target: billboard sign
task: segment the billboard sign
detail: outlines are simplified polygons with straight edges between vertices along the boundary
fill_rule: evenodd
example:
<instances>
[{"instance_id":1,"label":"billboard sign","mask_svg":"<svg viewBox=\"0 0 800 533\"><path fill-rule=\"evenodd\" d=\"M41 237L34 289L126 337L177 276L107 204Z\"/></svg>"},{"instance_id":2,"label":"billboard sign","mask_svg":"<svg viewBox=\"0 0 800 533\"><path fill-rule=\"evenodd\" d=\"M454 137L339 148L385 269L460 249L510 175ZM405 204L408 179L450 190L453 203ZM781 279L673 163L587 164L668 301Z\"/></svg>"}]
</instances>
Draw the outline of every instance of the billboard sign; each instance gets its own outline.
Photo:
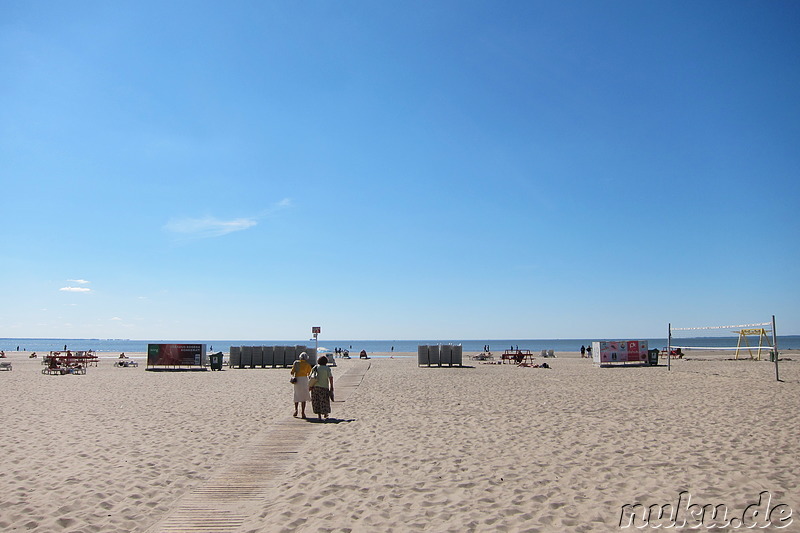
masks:
<instances>
[{"instance_id":1,"label":"billboard sign","mask_svg":"<svg viewBox=\"0 0 800 533\"><path fill-rule=\"evenodd\" d=\"M592 352L593 361L597 363L615 363L620 362L624 363L631 362L635 362L640 363L647 362L648 342L645 340L629 341L593 341Z\"/></svg>"},{"instance_id":2,"label":"billboard sign","mask_svg":"<svg viewBox=\"0 0 800 533\"><path fill-rule=\"evenodd\" d=\"M205 344L148 344L147 361L147 366L200 366L205 365L207 357Z\"/></svg>"}]
</instances>

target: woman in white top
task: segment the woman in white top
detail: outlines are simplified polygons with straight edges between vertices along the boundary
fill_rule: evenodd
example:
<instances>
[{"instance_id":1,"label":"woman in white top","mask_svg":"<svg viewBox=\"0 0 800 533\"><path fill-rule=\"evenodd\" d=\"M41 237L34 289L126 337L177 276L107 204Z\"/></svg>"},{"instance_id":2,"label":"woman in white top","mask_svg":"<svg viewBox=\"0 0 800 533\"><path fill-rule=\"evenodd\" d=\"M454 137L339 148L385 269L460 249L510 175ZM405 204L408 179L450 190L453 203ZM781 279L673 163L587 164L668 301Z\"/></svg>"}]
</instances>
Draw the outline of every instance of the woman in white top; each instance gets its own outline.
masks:
<instances>
[{"instance_id":1,"label":"woman in white top","mask_svg":"<svg viewBox=\"0 0 800 533\"><path fill-rule=\"evenodd\" d=\"M291 370L291 375L295 378L293 394L294 404L294 417L298 417L298 404L301 408L301 418L306 418L305 412L306 402L311 401L311 395L309 389L309 375L312 371L312 367L307 361L307 354L303 351L297 360L294 361Z\"/></svg>"}]
</instances>

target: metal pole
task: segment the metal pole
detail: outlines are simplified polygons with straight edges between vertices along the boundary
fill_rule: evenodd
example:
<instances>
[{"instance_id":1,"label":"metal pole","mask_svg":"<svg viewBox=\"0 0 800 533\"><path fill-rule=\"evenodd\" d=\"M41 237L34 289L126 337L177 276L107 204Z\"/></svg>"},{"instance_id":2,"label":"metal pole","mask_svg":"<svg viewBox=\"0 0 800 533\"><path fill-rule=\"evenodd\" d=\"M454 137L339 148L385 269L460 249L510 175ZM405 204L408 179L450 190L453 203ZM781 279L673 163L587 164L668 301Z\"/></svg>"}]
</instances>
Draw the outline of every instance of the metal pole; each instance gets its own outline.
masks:
<instances>
[{"instance_id":1,"label":"metal pole","mask_svg":"<svg viewBox=\"0 0 800 533\"><path fill-rule=\"evenodd\" d=\"M778 348L776 326L775 317L776 316L772 315L772 321L773 343L774 356L775 368L776 380L780 382L779 376L779 372L778 363L779 355Z\"/></svg>"},{"instance_id":2,"label":"metal pole","mask_svg":"<svg viewBox=\"0 0 800 533\"><path fill-rule=\"evenodd\" d=\"M668 371L671 371L671 323L669 323L668 326L668 344L667 348L668 366Z\"/></svg>"}]
</instances>

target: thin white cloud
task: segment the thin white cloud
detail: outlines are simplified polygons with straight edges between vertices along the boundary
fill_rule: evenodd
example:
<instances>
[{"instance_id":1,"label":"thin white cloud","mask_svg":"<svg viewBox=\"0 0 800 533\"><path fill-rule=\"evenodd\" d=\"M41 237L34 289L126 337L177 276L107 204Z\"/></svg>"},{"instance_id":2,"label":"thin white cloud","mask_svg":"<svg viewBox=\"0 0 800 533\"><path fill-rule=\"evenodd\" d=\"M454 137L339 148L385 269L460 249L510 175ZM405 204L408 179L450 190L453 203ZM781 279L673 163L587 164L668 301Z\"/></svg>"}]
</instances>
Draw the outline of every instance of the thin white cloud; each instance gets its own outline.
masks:
<instances>
[{"instance_id":1,"label":"thin white cloud","mask_svg":"<svg viewBox=\"0 0 800 533\"><path fill-rule=\"evenodd\" d=\"M169 232L181 235L199 237L215 237L225 235L233 232L245 230L257 225L257 221L252 218L241 218L230 220L222 220L212 217L206 217L202 218L179 218L169 220L163 228Z\"/></svg>"},{"instance_id":2,"label":"thin white cloud","mask_svg":"<svg viewBox=\"0 0 800 533\"><path fill-rule=\"evenodd\" d=\"M66 286L68 287L63 287L59 289L59 291L66 292L70 292L83 293L90 292L93 290L88 288L82 287L78 287Z\"/></svg>"},{"instance_id":3,"label":"thin white cloud","mask_svg":"<svg viewBox=\"0 0 800 533\"><path fill-rule=\"evenodd\" d=\"M73 283L81 284L82 285L89 284L90 282L86 280L80 279L69 279L66 281Z\"/></svg>"},{"instance_id":4,"label":"thin white cloud","mask_svg":"<svg viewBox=\"0 0 800 533\"><path fill-rule=\"evenodd\" d=\"M279 212L288 209L295 207L293 201L289 198L285 198L281 200L270 205L262 211L260 213L260 217L268 217L274 215Z\"/></svg>"},{"instance_id":5,"label":"thin white cloud","mask_svg":"<svg viewBox=\"0 0 800 533\"><path fill-rule=\"evenodd\" d=\"M185 237L204 238L222 236L234 232L246 230L257 225L260 219L272 215L277 212L294 207L292 200L288 198L284 198L270 206L255 216L225 220L210 216L199 218L186 217L180 218L172 218L164 225L163 229L171 233Z\"/></svg>"},{"instance_id":6,"label":"thin white cloud","mask_svg":"<svg viewBox=\"0 0 800 533\"><path fill-rule=\"evenodd\" d=\"M122 321L123 319L119 317L115 317L117 316L110 318L111 321Z\"/></svg>"}]
</instances>

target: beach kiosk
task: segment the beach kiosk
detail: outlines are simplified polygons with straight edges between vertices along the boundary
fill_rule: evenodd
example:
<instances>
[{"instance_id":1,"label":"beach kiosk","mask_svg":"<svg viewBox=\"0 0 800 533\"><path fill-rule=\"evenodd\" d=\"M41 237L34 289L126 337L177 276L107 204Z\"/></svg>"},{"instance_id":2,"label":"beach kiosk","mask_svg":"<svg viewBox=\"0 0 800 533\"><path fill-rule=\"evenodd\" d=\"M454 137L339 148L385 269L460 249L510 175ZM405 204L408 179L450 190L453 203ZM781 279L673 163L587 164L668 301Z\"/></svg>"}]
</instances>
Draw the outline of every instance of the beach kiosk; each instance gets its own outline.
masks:
<instances>
[{"instance_id":1,"label":"beach kiosk","mask_svg":"<svg viewBox=\"0 0 800 533\"><path fill-rule=\"evenodd\" d=\"M147 359L147 366L146 370L150 371L165 370L206 370L209 363L206 348L206 344L148 344Z\"/></svg>"},{"instance_id":2,"label":"beach kiosk","mask_svg":"<svg viewBox=\"0 0 800 533\"><path fill-rule=\"evenodd\" d=\"M648 340L627 340L625 341L594 341L592 344L592 352L593 362L603 366L620 363L625 364L637 364L639 365L648 364Z\"/></svg>"}]
</instances>

